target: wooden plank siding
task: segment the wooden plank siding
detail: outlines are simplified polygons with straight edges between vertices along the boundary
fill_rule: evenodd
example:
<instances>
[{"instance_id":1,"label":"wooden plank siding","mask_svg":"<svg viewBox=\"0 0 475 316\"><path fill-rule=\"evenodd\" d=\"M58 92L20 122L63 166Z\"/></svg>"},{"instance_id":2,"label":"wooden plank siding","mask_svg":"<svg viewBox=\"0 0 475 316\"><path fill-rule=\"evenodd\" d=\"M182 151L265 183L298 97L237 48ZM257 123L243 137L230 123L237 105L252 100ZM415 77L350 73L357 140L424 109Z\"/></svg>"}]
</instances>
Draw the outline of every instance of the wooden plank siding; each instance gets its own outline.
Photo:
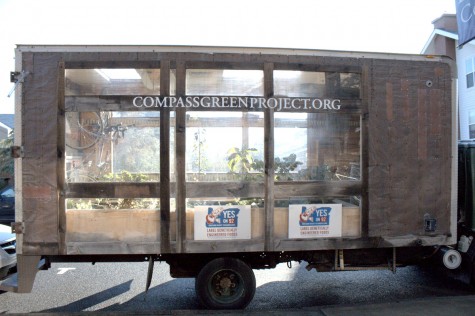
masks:
<instances>
[{"instance_id":1,"label":"wooden plank siding","mask_svg":"<svg viewBox=\"0 0 475 316\"><path fill-rule=\"evenodd\" d=\"M186 200L187 196L186 177L186 154L185 150L186 146L186 113L185 109L181 108L176 110L175 143L175 162L176 178L175 189L177 221L177 253L185 252L186 228ZM185 95L186 89L186 63L183 61L179 61L176 66L177 88L177 96Z\"/></svg>"},{"instance_id":2,"label":"wooden plank siding","mask_svg":"<svg viewBox=\"0 0 475 316\"><path fill-rule=\"evenodd\" d=\"M270 109L264 113L264 142L265 178L264 182L265 194L264 198L265 210L265 244L264 251L274 251L274 199L275 195L274 190L274 175L275 177L274 161L274 110ZM266 97L271 97L274 95L273 72L273 63L266 63L264 66L264 93Z\"/></svg>"},{"instance_id":3,"label":"wooden plank siding","mask_svg":"<svg viewBox=\"0 0 475 316\"><path fill-rule=\"evenodd\" d=\"M171 253L170 236L170 154L170 112L163 108L160 113L160 185L160 234L160 248L162 253ZM160 91L161 95L168 96L170 92L170 60L161 60Z\"/></svg>"},{"instance_id":4,"label":"wooden plank siding","mask_svg":"<svg viewBox=\"0 0 475 316\"><path fill-rule=\"evenodd\" d=\"M58 69L58 109L57 122L58 128L57 139L58 149L57 172L57 183L59 192L65 192L65 162L66 158L65 145L65 67L64 62L60 62ZM61 254L66 254L66 242L65 237L67 229L66 222L66 198L63 193L58 195L58 227L59 243L58 247Z\"/></svg>"}]
</instances>

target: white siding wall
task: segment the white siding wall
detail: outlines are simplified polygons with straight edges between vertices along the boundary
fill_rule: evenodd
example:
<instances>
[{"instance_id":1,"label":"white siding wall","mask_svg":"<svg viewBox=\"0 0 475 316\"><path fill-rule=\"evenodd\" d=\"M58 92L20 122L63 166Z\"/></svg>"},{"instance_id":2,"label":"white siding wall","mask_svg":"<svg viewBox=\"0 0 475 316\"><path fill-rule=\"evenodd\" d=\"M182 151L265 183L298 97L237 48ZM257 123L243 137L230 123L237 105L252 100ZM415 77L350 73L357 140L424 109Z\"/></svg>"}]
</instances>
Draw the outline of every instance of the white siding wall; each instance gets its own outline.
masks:
<instances>
[{"instance_id":1,"label":"white siding wall","mask_svg":"<svg viewBox=\"0 0 475 316\"><path fill-rule=\"evenodd\" d=\"M465 63L467 59L475 57L475 44L465 44L462 49L456 49L457 53L458 89L458 102L459 106L460 128L460 140L466 140L470 139L469 134L469 111L475 111L475 86L467 89L466 80L466 70Z\"/></svg>"}]
</instances>

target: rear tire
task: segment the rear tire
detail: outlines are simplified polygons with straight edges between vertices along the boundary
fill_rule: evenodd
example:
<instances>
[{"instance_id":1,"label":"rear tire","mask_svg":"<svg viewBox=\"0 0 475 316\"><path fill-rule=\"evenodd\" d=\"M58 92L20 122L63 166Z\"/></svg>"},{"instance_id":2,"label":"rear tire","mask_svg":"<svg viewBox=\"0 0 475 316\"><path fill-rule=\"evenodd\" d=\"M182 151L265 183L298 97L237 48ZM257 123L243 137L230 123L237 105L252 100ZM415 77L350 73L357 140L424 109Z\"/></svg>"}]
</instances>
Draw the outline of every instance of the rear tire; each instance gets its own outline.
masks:
<instances>
[{"instance_id":1,"label":"rear tire","mask_svg":"<svg viewBox=\"0 0 475 316\"><path fill-rule=\"evenodd\" d=\"M254 296L256 288L256 283L254 274L251 268L241 260L233 258L219 258L213 260L204 266L199 273L196 279L195 286L196 293L202 305L209 309L243 309L251 302Z\"/></svg>"}]
</instances>

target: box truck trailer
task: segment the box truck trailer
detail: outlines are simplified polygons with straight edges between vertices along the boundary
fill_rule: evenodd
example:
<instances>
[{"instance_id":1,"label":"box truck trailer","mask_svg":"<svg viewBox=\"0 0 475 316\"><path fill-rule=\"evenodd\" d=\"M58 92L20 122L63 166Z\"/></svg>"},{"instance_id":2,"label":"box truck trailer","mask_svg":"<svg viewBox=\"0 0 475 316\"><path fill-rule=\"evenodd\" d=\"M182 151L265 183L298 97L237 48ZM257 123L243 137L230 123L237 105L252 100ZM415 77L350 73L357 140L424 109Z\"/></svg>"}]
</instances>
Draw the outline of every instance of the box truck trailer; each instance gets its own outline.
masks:
<instances>
[{"instance_id":1,"label":"box truck trailer","mask_svg":"<svg viewBox=\"0 0 475 316\"><path fill-rule=\"evenodd\" d=\"M318 271L342 271L364 269L391 269L432 259L455 272L471 264L473 217L457 212L457 114L454 94L456 81L453 61L447 57L372 53L283 49L165 46L17 46L15 71L10 75L16 86L15 143L12 152L15 158L16 218L13 228L17 235L18 274L1 285L2 289L23 293L31 291L37 268L48 268L51 262L149 262L148 286L156 260L169 263L171 277L196 278L196 295L206 308L230 309L246 307L253 298L256 286L253 269L271 269L280 263L303 260Z\"/></svg>"}]
</instances>

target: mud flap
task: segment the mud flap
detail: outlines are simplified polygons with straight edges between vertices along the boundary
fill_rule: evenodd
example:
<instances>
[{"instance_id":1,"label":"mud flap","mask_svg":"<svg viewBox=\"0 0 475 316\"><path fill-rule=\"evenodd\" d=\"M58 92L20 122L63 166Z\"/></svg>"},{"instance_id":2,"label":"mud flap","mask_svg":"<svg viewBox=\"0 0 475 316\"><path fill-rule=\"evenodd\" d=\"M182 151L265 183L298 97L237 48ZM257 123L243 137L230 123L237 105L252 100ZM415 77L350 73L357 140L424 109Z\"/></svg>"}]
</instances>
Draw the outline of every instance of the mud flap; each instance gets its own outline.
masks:
<instances>
[{"instance_id":1,"label":"mud flap","mask_svg":"<svg viewBox=\"0 0 475 316\"><path fill-rule=\"evenodd\" d=\"M145 292L148 292L149 286L150 288L153 272L154 264L154 260L152 256L149 257L148 274L147 272L146 287Z\"/></svg>"}]
</instances>

